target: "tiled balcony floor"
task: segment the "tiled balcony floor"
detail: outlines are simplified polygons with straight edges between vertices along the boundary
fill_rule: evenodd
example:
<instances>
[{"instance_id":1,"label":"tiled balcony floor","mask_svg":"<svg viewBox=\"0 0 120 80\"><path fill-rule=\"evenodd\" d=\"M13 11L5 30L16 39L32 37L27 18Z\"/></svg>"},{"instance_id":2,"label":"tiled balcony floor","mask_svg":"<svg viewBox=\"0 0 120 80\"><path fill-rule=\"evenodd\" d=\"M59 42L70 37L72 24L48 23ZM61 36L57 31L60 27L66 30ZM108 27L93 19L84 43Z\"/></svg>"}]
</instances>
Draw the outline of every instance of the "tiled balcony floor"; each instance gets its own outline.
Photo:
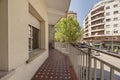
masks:
<instances>
[{"instance_id":1,"label":"tiled balcony floor","mask_svg":"<svg viewBox=\"0 0 120 80\"><path fill-rule=\"evenodd\" d=\"M52 50L51 49L50 54L48 58L39 69L36 73L32 79L33 80L77 80L76 76L69 60L67 56L64 55L60 52L56 50Z\"/></svg>"}]
</instances>

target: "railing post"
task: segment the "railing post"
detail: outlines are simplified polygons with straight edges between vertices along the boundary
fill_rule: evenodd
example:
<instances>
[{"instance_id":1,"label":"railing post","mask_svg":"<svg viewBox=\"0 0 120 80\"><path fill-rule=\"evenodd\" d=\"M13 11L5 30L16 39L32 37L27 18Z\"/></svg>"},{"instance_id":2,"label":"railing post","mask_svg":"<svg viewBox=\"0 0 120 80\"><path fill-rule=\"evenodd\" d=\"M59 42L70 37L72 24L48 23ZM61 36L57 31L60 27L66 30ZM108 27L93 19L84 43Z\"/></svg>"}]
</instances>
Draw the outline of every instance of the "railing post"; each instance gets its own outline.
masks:
<instances>
[{"instance_id":1,"label":"railing post","mask_svg":"<svg viewBox=\"0 0 120 80\"><path fill-rule=\"evenodd\" d=\"M88 80L91 80L91 60L92 62L91 58L92 60L91 55L91 48L88 48Z\"/></svg>"}]
</instances>

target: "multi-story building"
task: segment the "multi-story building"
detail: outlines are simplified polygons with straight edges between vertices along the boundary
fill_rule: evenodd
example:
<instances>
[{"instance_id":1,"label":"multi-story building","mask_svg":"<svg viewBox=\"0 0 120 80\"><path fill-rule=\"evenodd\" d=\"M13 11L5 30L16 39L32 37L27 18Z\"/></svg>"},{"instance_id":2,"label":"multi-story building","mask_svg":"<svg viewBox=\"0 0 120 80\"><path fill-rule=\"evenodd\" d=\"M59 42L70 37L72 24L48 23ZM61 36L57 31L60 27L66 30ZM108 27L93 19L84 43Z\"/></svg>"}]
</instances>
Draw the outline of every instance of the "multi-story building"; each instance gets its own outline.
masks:
<instances>
[{"instance_id":1,"label":"multi-story building","mask_svg":"<svg viewBox=\"0 0 120 80\"><path fill-rule=\"evenodd\" d=\"M102 43L100 42L107 44L105 45L110 46L110 43L116 45L117 47L117 44L120 44L120 0L103 0L101 1L95 5L94 6L89 12L85 18L83 22L83 24L85 32L84 36L84 40L90 43L90 42L93 43L98 43L96 44Z\"/></svg>"},{"instance_id":2,"label":"multi-story building","mask_svg":"<svg viewBox=\"0 0 120 80\"><path fill-rule=\"evenodd\" d=\"M74 11L70 11L69 10L68 15L74 18L75 19L77 19L77 13L73 12Z\"/></svg>"}]
</instances>

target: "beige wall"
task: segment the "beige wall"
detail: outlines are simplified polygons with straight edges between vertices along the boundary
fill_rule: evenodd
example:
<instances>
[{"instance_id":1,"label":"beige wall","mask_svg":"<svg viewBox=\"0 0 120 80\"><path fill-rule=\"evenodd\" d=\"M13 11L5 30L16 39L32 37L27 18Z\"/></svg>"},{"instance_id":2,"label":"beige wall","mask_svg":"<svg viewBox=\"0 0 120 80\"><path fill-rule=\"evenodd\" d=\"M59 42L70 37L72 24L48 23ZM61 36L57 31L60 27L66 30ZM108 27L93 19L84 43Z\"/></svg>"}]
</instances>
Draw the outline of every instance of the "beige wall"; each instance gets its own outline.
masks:
<instances>
[{"instance_id":1,"label":"beige wall","mask_svg":"<svg viewBox=\"0 0 120 80\"><path fill-rule=\"evenodd\" d=\"M20 1L12 0L8 0L8 41L9 39L8 43L8 47L9 63L9 70L14 69L26 62L26 61L28 58L28 25L29 21L28 18L29 20L28 8L28 4L27 0L18 0Z\"/></svg>"},{"instance_id":2,"label":"beige wall","mask_svg":"<svg viewBox=\"0 0 120 80\"><path fill-rule=\"evenodd\" d=\"M0 28L1 26L0 33L0 37L3 37L1 38L0 39L0 70L10 70L15 69L15 73L8 79L6 80L30 80L37 70L46 59L48 56L48 18L46 4L45 6L44 0L4 0L0 0ZM41 42L42 43L41 46L43 49L46 49L45 52L41 53L39 57L38 57L30 63L26 64L26 62L29 58L28 45L28 36L29 38L28 32L29 34L28 24L30 23L29 16L29 2L32 6L36 11L36 12L33 11L35 17L37 18L42 22L40 26L41 26L41 31L42 29L41 36L42 34L41 39L42 39ZM6 2L8 1L8 3Z\"/></svg>"},{"instance_id":3,"label":"beige wall","mask_svg":"<svg viewBox=\"0 0 120 80\"><path fill-rule=\"evenodd\" d=\"M0 70L8 70L8 4L7 6L8 1L6 0L0 0Z\"/></svg>"},{"instance_id":4,"label":"beige wall","mask_svg":"<svg viewBox=\"0 0 120 80\"><path fill-rule=\"evenodd\" d=\"M33 61L28 64L25 64L25 63L20 66L16 68L15 74L8 79L6 80L31 80L31 79L37 70L38 70L39 66L41 66L44 61L45 61L48 55L48 52L47 51L42 54L37 58Z\"/></svg>"}]
</instances>

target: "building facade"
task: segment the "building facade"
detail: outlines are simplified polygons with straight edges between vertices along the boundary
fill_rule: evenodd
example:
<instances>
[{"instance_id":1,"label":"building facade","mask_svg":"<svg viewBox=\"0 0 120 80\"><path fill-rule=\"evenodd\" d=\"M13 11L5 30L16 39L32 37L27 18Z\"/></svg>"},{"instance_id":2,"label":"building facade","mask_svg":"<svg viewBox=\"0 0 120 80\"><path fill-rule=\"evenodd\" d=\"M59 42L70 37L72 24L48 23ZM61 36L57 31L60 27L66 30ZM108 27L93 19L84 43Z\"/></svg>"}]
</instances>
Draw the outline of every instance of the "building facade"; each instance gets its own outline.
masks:
<instances>
[{"instance_id":1,"label":"building facade","mask_svg":"<svg viewBox=\"0 0 120 80\"><path fill-rule=\"evenodd\" d=\"M110 46L109 42L110 43L112 43L110 44L114 43L114 45L120 44L120 0L101 0L100 2L95 5L94 6L89 12L85 18L83 22L83 24L85 32L84 36L84 40L89 43L93 43L97 44L102 43L107 43L105 44Z\"/></svg>"},{"instance_id":2,"label":"building facade","mask_svg":"<svg viewBox=\"0 0 120 80\"><path fill-rule=\"evenodd\" d=\"M68 15L74 18L75 19L77 19L77 13L72 11L70 11L69 10Z\"/></svg>"},{"instance_id":3,"label":"building facade","mask_svg":"<svg viewBox=\"0 0 120 80\"><path fill-rule=\"evenodd\" d=\"M48 57L48 51L49 51L48 47L49 33L49 29L50 25L55 25L61 17L65 17L68 10L70 4L70 0L26 0L0 0L0 80L30 80L38 69Z\"/></svg>"}]
</instances>

